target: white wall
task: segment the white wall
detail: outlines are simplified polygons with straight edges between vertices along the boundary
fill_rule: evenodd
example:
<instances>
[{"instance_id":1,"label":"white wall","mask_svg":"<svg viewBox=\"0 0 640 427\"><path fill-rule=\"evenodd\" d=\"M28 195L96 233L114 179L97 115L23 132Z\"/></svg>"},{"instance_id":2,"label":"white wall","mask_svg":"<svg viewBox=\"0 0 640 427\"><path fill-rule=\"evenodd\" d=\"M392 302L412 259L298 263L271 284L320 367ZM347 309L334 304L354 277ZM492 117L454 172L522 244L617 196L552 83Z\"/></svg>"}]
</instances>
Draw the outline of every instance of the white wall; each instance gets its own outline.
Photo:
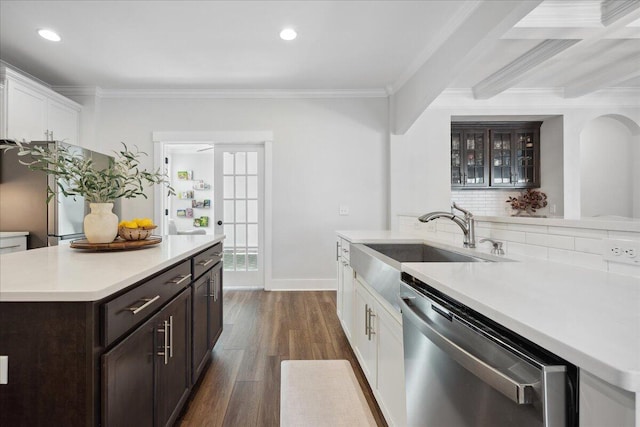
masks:
<instances>
[{"instance_id":1,"label":"white wall","mask_svg":"<svg viewBox=\"0 0 640 427\"><path fill-rule=\"evenodd\" d=\"M633 181L632 165L633 161L632 138L630 130L616 119L608 117L600 117L588 123L581 133L580 151L581 161L581 212L583 217L616 215L614 216L632 217L633 213Z\"/></svg>"},{"instance_id":2,"label":"white wall","mask_svg":"<svg viewBox=\"0 0 640 427\"><path fill-rule=\"evenodd\" d=\"M101 152L115 149L122 140L149 153L153 152L151 132L159 131L272 131L274 136L273 147L273 248L265 248L271 252L274 287L287 288L318 288L335 286L335 229L375 229L388 228L388 115L387 100L383 98L352 99L174 99L102 98L97 135ZM122 213L126 216L152 216L154 203L150 198L125 201ZM338 216L339 205L348 205L350 216ZM153 162L150 156L145 166L152 168Z\"/></svg>"},{"instance_id":3,"label":"white wall","mask_svg":"<svg viewBox=\"0 0 640 427\"><path fill-rule=\"evenodd\" d=\"M548 197L548 206L545 210L545 215L562 216L564 213L564 192L563 165L564 161L563 150L563 128L564 116L546 118L541 126L540 133L541 144L540 148L541 166L540 164L541 182L541 189ZM554 205L555 209L551 209Z\"/></svg>"}]
</instances>

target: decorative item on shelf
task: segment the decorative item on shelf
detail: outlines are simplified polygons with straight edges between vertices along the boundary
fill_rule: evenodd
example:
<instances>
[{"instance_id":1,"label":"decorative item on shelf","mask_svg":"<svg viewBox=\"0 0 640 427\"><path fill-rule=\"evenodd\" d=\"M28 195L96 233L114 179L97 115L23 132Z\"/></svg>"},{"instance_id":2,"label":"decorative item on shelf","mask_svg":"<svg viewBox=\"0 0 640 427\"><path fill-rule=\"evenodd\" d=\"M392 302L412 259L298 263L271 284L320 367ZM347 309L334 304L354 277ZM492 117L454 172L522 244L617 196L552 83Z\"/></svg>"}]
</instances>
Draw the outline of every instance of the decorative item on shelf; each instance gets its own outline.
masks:
<instances>
[{"instance_id":1,"label":"decorative item on shelf","mask_svg":"<svg viewBox=\"0 0 640 427\"><path fill-rule=\"evenodd\" d=\"M205 199L201 201L199 201L194 199L193 201L192 199L192 208L210 208L210 199Z\"/></svg>"},{"instance_id":2,"label":"decorative item on shelf","mask_svg":"<svg viewBox=\"0 0 640 427\"><path fill-rule=\"evenodd\" d=\"M546 194L540 191L531 189L528 189L517 197L509 197L506 202L511 204L512 209L516 210L516 213L512 216L535 216L536 211L545 207L548 205Z\"/></svg>"},{"instance_id":3,"label":"decorative item on shelf","mask_svg":"<svg viewBox=\"0 0 640 427\"><path fill-rule=\"evenodd\" d=\"M178 180L192 180L193 178L193 171L178 171L177 174Z\"/></svg>"},{"instance_id":4,"label":"decorative item on shelf","mask_svg":"<svg viewBox=\"0 0 640 427\"><path fill-rule=\"evenodd\" d=\"M148 238L152 235L153 230L157 228L157 225L153 224L152 220L148 218L136 218L130 221L123 220L118 225L118 236L123 239L129 241L140 240L144 240Z\"/></svg>"},{"instance_id":5,"label":"decorative item on shelf","mask_svg":"<svg viewBox=\"0 0 640 427\"><path fill-rule=\"evenodd\" d=\"M194 192L192 191L186 191L178 193L178 198L181 199L193 199L194 195Z\"/></svg>"},{"instance_id":6,"label":"decorative item on shelf","mask_svg":"<svg viewBox=\"0 0 640 427\"><path fill-rule=\"evenodd\" d=\"M176 213L177 217L186 217L186 210L184 209L178 209Z\"/></svg>"},{"instance_id":7,"label":"decorative item on shelf","mask_svg":"<svg viewBox=\"0 0 640 427\"><path fill-rule=\"evenodd\" d=\"M205 183L203 180L198 180L200 181L196 181L193 185L193 189L198 190L206 190L210 188L210 185Z\"/></svg>"},{"instance_id":8,"label":"decorative item on shelf","mask_svg":"<svg viewBox=\"0 0 640 427\"><path fill-rule=\"evenodd\" d=\"M154 173L141 168L140 156L147 154L136 149L131 152L123 142L123 149L115 152L115 158L110 160L107 168L99 169L91 158L77 152L72 152L65 144L51 145L30 145L24 141L0 145L0 149L5 150L17 149L20 163L35 171L41 171L57 178L58 189L65 197L82 197L90 204L91 212L84 218L84 232L89 243L110 243L118 236L118 217L111 212L114 200L121 198L131 199L140 196L147 198L144 192L146 186L157 184L166 184L169 196L176 193L168 183L168 177L158 169ZM47 204L57 193L48 186Z\"/></svg>"},{"instance_id":9,"label":"decorative item on shelf","mask_svg":"<svg viewBox=\"0 0 640 427\"><path fill-rule=\"evenodd\" d=\"M186 211L186 218L193 218L193 209L191 208L187 208Z\"/></svg>"},{"instance_id":10,"label":"decorative item on shelf","mask_svg":"<svg viewBox=\"0 0 640 427\"><path fill-rule=\"evenodd\" d=\"M195 218L194 219L194 226L197 227L208 227L209 221L209 220L208 216L201 216L203 217Z\"/></svg>"}]
</instances>

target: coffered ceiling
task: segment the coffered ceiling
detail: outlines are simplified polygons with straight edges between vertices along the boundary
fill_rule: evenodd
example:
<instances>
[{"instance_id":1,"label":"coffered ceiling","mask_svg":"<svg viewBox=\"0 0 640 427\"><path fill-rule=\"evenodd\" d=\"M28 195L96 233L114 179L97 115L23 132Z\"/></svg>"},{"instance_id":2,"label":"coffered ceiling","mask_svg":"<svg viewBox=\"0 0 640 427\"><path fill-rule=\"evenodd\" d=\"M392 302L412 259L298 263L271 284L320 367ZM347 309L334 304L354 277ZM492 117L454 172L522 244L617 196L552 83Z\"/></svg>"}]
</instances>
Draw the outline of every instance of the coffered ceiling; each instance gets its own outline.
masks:
<instances>
[{"instance_id":1,"label":"coffered ceiling","mask_svg":"<svg viewBox=\"0 0 640 427\"><path fill-rule=\"evenodd\" d=\"M473 11L489 1L457 1L3 1L0 5L0 59L54 86L98 86L105 90L224 90L353 91L383 96L396 91L457 32L466 31ZM563 88L566 96L576 97L606 87L640 87L640 0L504 2L531 3L531 12L506 31L496 35L477 52L472 61L449 71L449 88L472 88L477 98L489 98L511 87ZM35 32L41 28L52 28L62 36L62 42L54 43L41 39ZM283 27L294 27L298 33L297 40L286 42L277 37ZM455 46L447 50L447 55L459 55Z\"/></svg>"}]
</instances>

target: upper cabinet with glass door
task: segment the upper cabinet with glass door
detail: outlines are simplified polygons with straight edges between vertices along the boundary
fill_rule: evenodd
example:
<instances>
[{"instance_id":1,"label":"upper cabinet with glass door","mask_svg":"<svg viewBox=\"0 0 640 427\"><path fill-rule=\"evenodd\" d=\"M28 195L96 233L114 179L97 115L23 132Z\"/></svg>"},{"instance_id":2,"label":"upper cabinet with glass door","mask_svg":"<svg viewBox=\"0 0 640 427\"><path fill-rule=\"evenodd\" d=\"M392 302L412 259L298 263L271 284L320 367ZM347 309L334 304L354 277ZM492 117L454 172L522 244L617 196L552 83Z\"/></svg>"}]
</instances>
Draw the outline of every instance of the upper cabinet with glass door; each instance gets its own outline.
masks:
<instances>
[{"instance_id":1,"label":"upper cabinet with glass door","mask_svg":"<svg viewBox=\"0 0 640 427\"><path fill-rule=\"evenodd\" d=\"M488 147L487 142L487 131L481 128L458 128L452 127L451 140L451 181L453 187L487 187L489 175L487 160Z\"/></svg>"},{"instance_id":2,"label":"upper cabinet with glass door","mask_svg":"<svg viewBox=\"0 0 640 427\"><path fill-rule=\"evenodd\" d=\"M453 188L540 188L540 130L541 122L453 122L452 126L451 139L451 182Z\"/></svg>"}]
</instances>

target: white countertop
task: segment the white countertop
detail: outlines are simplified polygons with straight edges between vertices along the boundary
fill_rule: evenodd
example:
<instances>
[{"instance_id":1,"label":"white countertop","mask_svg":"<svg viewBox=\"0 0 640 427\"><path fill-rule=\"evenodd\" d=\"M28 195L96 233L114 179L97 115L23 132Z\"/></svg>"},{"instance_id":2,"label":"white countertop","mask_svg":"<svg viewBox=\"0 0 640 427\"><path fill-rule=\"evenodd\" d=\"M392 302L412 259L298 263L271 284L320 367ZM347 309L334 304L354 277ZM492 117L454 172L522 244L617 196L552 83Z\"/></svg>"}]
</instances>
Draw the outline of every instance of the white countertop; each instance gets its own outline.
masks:
<instances>
[{"instance_id":1,"label":"white countertop","mask_svg":"<svg viewBox=\"0 0 640 427\"><path fill-rule=\"evenodd\" d=\"M640 394L640 279L611 273L546 261L467 263L402 263L402 270L513 331L610 383L627 390ZM342 231L337 234L345 238L354 237L353 243L381 243L382 238L387 232L392 243L395 238L405 238L392 232L373 231L369 241L366 231ZM432 243L419 237L418 241Z\"/></svg>"},{"instance_id":2,"label":"white countertop","mask_svg":"<svg viewBox=\"0 0 640 427\"><path fill-rule=\"evenodd\" d=\"M0 239L3 238L17 237L21 236L25 236L29 235L29 232L25 231L12 231L8 232L0 232Z\"/></svg>"},{"instance_id":3,"label":"white countertop","mask_svg":"<svg viewBox=\"0 0 640 427\"><path fill-rule=\"evenodd\" d=\"M176 263L224 239L223 235L172 235L162 236L163 240L159 245L136 250L104 252L96 252L73 249L68 244L0 255L0 301L95 301L104 298Z\"/></svg>"}]
</instances>

